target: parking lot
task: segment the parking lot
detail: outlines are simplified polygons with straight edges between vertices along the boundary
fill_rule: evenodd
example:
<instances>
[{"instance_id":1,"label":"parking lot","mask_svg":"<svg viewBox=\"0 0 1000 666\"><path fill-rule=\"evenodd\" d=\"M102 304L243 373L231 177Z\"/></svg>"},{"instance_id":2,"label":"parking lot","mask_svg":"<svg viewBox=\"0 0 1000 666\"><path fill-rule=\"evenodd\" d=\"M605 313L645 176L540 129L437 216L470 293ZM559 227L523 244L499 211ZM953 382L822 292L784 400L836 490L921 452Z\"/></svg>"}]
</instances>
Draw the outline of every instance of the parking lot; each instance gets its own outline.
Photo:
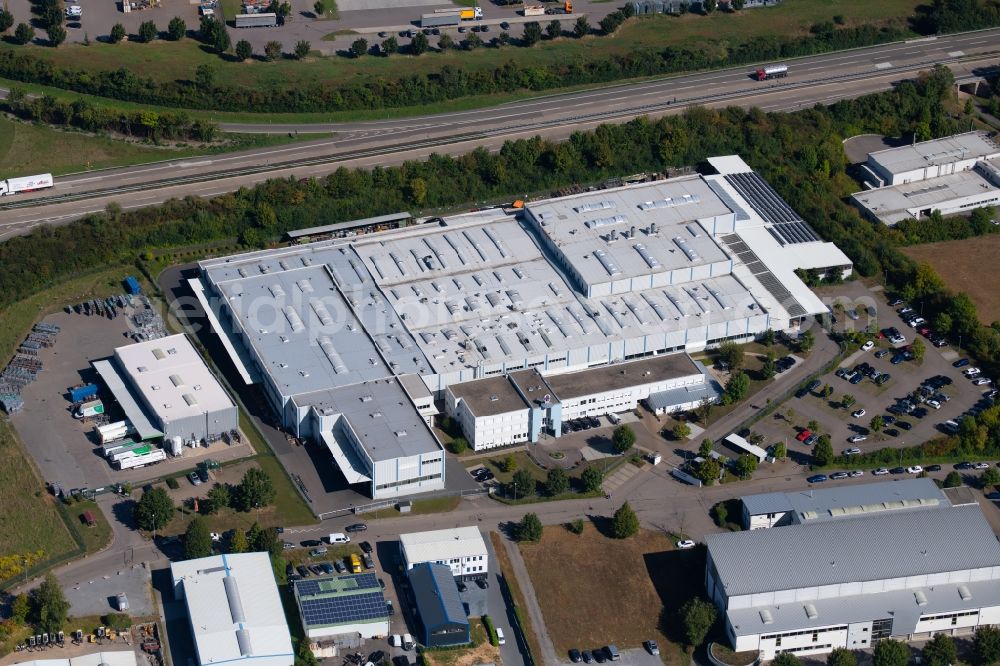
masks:
<instances>
[{"instance_id":1,"label":"parking lot","mask_svg":"<svg viewBox=\"0 0 1000 666\"><path fill-rule=\"evenodd\" d=\"M768 444L784 441L791 457L805 462L815 440L801 438L811 421L820 425L818 433L829 434L836 454L854 447L866 453L879 448L914 445L942 435L941 423L957 419L983 400L988 386L977 386L952 364L960 357L951 346L936 347L915 328L907 325L895 310L907 306L903 302L891 308L884 294L869 291L858 282L838 288L836 295L844 303L835 326L855 330L896 328L906 339L893 343L886 337L870 336L872 344L868 350L862 348L845 359L836 371L819 378L819 385L802 397L793 397L778 409L776 415L755 425L753 430L764 435ZM903 350L919 337L926 348L923 361L904 360ZM882 432L873 432L870 420L880 414L886 422ZM927 387L903 410L896 406L921 389L922 384ZM844 396L852 396L856 402L844 408ZM832 394L823 397L822 392L827 385L833 389Z\"/></svg>"}]
</instances>

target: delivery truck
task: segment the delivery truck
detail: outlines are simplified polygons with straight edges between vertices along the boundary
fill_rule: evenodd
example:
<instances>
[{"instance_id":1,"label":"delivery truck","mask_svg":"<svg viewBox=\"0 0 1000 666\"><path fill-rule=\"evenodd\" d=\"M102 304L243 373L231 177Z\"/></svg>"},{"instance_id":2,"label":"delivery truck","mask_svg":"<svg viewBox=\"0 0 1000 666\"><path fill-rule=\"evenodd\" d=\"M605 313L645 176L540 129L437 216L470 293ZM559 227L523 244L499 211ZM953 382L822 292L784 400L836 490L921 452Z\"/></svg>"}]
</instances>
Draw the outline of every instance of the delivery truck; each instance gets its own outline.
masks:
<instances>
[{"instance_id":1,"label":"delivery truck","mask_svg":"<svg viewBox=\"0 0 1000 666\"><path fill-rule=\"evenodd\" d=\"M73 415L77 419L81 419L93 417L104 413L104 407L101 400L92 400L81 405Z\"/></svg>"},{"instance_id":2,"label":"delivery truck","mask_svg":"<svg viewBox=\"0 0 1000 666\"><path fill-rule=\"evenodd\" d=\"M477 7L473 8L449 11L438 11L431 13L422 15L420 23L422 28L457 26L463 21L477 21L483 19L482 8Z\"/></svg>"},{"instance_id":3,"label":"delivery truck","mask_svg":"<svg viewBox=\"0 0 1000 666\"><path fill-rule=\"evenodd\" d=\"M117 463L119 469L122 470L140 467L162 461L166 459L166 453L161 449L156 449L145 455L141 455L125 458L121 460Z\"/></svg>"},{"instance_id":4,"label":"delivery truck","mask_svg":"<svg viewBox=\"0 0 1000 666\"><path fill-rule=\"evenodd\" d=\"M54 180L51 173L46 173L33 176L5 179L7 180L0 180L0 196L7 196L15 194L29 192L54 186Z\"/></svg>"}]
</instances>

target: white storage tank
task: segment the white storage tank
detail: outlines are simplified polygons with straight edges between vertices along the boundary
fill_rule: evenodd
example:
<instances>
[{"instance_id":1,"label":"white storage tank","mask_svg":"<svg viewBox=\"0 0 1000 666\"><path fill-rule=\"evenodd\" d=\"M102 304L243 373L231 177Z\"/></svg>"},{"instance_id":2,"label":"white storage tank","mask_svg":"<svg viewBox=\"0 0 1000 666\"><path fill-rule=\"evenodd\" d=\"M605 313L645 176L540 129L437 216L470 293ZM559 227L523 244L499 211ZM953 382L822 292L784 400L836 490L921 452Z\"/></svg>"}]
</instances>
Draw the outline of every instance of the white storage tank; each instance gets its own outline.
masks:
<instances>
[{"instance_id":1,"label":"white storage tank","mask_svg":"<svg viewBox=\"0 0 1000 666\"><path fill-rule=\"evenodd\" d=\"M170 452L172 456L181 456L183 452L183 438L179 436L174 436L170 441Z\"/></svg>"}]
</instances>

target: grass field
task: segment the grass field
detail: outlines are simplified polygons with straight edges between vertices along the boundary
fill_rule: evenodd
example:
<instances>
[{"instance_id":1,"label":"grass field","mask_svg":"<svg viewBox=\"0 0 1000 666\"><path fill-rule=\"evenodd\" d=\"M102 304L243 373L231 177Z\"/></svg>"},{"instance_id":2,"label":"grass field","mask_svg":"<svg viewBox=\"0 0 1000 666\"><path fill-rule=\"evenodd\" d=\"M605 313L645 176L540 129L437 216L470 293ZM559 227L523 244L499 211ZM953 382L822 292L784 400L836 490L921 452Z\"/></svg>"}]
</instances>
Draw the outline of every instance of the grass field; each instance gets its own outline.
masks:
<instances>
[{"instance_id":1,"label":"grass field","mask_svg":"<svg viewBox=\"0 0 1000 666\"><path fill-rule=\"evenodd\" d=\"M505 61L520 66L580 62L629 53L638 49L682 45L713 49L726 48L726 42L752 35L803 36L815 22L831 20L836 15L844 16L846 25L862 22L885 23L904 20L915 12L916 0L885 0L879 4L855 0L798 0L773 7L760 8L733 14L718 11L709 16L690 14L678 18L661 15L639 18L625 25L614 37L564 38L543 42L531 48L508 46L499 50L490 48L466 51L431 52L418 57L399 54L389 57L346 58L338 56L311 58L304 62L287 59L271 62L254 61L242 63L224 61L205 50L195 41L108 44L94 41L88 46L73 44L54 49L30 46L17 48L37 49L57 65L92 70L112 70L124 66L161 81L190 80L199 64L209 63L217 70L218 80L251 87L306 85L320 80L327 85L352 83L375 78L436 71L446 64L469 70L490 69ZM390 112L355 112L337 119L396 116L401 110ZM469 107L513 99L516 95L489 96L477 104L468 102ZM330 114L279 114L272 121L318 115L330 120ZM353 37L348 35L333 39L338 48L347 49ZM209 114L223 120L241 118L249 114ZM432 112L431 107L416 107L405 114ZM456 104L449 102L445 108L454 109Z\"/></svg>"},{"instance_id":2,"label":"grass field","mask_svg":"<svg viewBox=\"0 0 1000 666\"><path fill-rule=\"evenodd\" d=\"M51 561L78 550L78 546L59 513L54 499L46 490L18 444L15 434L7 419L0 419L0 513L0 554L6 556L21 555L43 551L41 561Z\"/></svg>"},{"instance_id":3,"label":"grass field","mask_svg":"<svg viewBox=\"0 0 1000 666\"><path fill-rule=\"evenodd\" d=\"M678 666L689 661L680 646L670 641L673 637L663 630L678 626L674 615L682 604L701 590L704 570L703 550L675 551L666 534L644 530L634 537L620 541L609 538L589 523L580 536L558 526L547 527L539 544L519 544L556 653L564 656L569 648L592 649L612 642L620 648L638 648L645 639L658 640L665 663Z\"/></svg>"},{"instance_id":4,"label":"grass field","mask_svg":"<svg viewBox=\"0 0 1000 666\"><path fill-rule=\"evenodd\" d=\"M927 263L941 276L947 286L954 291L967 293L975 304L981 321L985 326L1000 319L1000 291L996 290L996 280L984 278L984 267L989 266L1000 251L1000 235L993 235L959 240L925 244L903 248L905 254L916 261Z\"/></svg>"}]
</instances>

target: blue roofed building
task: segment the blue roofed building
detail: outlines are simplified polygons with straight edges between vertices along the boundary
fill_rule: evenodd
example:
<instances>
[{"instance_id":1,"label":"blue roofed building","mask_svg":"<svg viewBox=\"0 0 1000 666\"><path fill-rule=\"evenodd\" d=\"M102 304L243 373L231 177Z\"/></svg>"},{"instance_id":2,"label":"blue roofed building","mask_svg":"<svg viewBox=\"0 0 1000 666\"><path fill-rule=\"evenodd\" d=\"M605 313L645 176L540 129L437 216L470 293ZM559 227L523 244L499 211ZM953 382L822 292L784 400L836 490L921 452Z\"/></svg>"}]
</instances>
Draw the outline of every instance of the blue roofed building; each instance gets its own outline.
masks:
<instances>
[{"instance_id":1,"label":"blue roofed building","mask_svg":"<svg viewBox=\"0 0 1000 666\"><path fill-rule=\"evenodd\" d=\"M459 593L452 571L448 566L434 563L423 563L415 566L408 571L409 582L422 629L420 637L421 643L427 647L439 647L466 644L470 642L470 627L467 614Z\"/></svg>"}]
</instances>

